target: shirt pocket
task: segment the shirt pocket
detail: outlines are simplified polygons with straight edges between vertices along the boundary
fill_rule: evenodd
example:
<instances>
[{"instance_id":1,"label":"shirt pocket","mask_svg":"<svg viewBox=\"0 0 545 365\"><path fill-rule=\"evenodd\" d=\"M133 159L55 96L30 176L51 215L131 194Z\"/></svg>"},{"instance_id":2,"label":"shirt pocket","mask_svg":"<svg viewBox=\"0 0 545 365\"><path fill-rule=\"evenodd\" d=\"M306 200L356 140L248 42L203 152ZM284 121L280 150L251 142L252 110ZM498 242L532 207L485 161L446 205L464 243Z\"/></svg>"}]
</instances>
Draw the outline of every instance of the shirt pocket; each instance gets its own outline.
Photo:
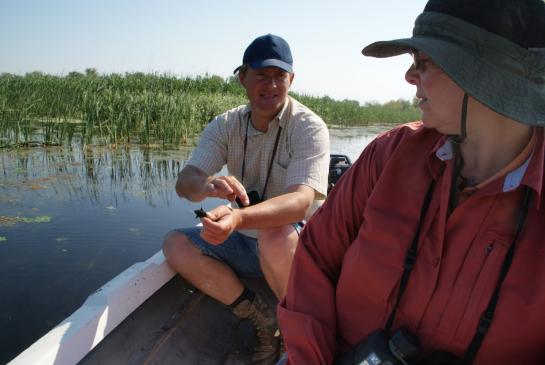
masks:
<instances>
[{"instance_id":1,"label":"shirt pocket","mask_svg":"<svg viewBox=\"0 0 545 365\"><path fill-rule=\"evenodd\" d=\"M543 346L545 313L542 309L545 305L545 296L540 293L545 293L545 249L530 248L521 241L517 241L513 261L505 279L500 288L499 297L491 325L480 350L483 363L498 363L499 358L505 359L500 363L529 363L524 360L525 356L535 359L543 353ZM488 256L483 266L483 273L477 282L471 295L476 300L471 300L459 327L456 339L461 349L466 349L476 332L481 315L488 305L498 282L500 272L509 247L502 239L494 239L490 244ZM514 339L521 333L525 334L519 347L507 346L501 344L512 344ZM515 362L508 359L516 359L518 355L520 362Z\"/></svg>"},{"instance_id":2,"label":"shirt pocket","mask_svg":"<svg viewBox=\"0 0 545 365\"><path fill-rule=\"evenodd\" d=\"M272 165L266 194L267 199L280 195L284 192L286 185L287 168L277 163L276 158Z\"/></svg>"},{"instance_id":3,"label":"shirt pocket","mask_svg":"<svg viewBox=\"0 0 545 365\"><path fill-rule=\"evenodd\" d=\"M291 159L290 154L286 149L278 147L277 152L277 156L275 156L274 162L279 166L285 169L287 169L289 165Z\"/></svg>"},{"instance_id":4,"label":"shirt pocket","mask_svg":"<svg viewBox=\"0 0 545 365\"><path fill-rule=\"evenodd\" d=\"M471 339L474 335L476 331L476 325L489 302L498 282L500 271L510 245L503 238L495 234L487 234L480 244L476 244L476 252L470 253L471 261L464 265L468 265L468 269L462 268L463 277L460 277L459 284L457 284L450 305L452 311L455 306L459 312L460 308L465 308L456 332L456 339L464 343Z\"/></svg>"}]
</instances>

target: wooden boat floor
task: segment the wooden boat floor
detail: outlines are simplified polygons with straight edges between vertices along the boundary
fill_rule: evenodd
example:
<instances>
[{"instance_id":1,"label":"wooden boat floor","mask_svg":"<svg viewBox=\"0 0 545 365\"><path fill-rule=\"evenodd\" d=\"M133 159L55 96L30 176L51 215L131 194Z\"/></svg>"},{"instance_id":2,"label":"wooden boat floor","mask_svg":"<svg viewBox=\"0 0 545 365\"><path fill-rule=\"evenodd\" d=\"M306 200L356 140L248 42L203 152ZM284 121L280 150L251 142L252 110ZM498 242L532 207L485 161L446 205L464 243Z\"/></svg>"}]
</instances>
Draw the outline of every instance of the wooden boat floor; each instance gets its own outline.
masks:
<instances>
[{"instance_id":1,"label":"wooden boat floor","mask_svg":"<svg viewBox=\"0 0 545 365\"><path fill-rule=\"evenodd\" d=\"M255 341L253 329L247 320L240 320L226 307L191 287L191 286L177 275L166 284L129 316L86 356L78 364L192 364L223 364L227 365L250 364L250 357ZM263 279L244 280L244 283L265 297L269 304L275 306L277 301Z\"/></svg>"}]
</instances>

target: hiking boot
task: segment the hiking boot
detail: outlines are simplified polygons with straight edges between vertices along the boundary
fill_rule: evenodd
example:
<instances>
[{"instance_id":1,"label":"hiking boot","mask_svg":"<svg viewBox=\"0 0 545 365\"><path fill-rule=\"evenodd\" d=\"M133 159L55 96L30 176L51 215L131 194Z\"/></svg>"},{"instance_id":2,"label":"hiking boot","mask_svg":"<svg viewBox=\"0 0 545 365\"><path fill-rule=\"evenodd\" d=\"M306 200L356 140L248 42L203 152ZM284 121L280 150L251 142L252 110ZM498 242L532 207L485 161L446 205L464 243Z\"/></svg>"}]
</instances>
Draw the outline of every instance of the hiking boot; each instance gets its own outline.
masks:
<instances>
[{"instance_id":1,"label":"hiking boot","mask_svg":"<svg viewBox=\"0 0 545 365\"><path fill-rule=\"evenodd\" d=\"M252 355L252 364L267 365L274 365L278 359L279 353L279 342L278 338L275 334L278 328L274 309L269 306L257 293L253 301L245 300L236 306L233 310L234 314L243 319L248 319L253 325L256 335L257 342Z\"/></svg>"}]
</instances>

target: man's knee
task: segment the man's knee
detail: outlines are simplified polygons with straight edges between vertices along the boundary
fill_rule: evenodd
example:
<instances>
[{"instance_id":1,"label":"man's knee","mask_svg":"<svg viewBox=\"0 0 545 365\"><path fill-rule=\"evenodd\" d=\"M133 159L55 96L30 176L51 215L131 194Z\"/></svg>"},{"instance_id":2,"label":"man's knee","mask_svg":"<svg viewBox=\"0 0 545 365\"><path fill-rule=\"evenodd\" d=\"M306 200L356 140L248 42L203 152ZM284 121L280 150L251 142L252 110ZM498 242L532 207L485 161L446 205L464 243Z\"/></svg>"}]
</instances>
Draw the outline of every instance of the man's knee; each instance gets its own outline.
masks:
<instances>
[{"instance_id":1,"label":"man's knee","mask_svg":"<svg viewBox=\"0 0 545 365\"><path fill-rule=\"evenodd\" d=\"M163 243L163 252L166 259L169 263L179 262L188 258L192 255L196 253L196 249L189 239L186 235L176 230L171 230L165 237Z\"/></svg>"}]
</instances>

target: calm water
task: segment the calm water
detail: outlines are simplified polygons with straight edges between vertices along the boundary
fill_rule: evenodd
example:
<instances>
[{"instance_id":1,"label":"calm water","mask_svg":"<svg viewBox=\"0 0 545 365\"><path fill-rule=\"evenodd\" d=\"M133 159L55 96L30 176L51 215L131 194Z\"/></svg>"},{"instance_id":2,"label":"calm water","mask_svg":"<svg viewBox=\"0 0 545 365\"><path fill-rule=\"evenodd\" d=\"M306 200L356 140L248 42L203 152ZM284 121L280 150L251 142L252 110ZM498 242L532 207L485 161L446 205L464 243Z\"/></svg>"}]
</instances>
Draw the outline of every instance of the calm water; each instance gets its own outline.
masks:
<instances>
[{"instance_id":1,"label":"calm water","mask_svg":"<svg viewBox=\"0 0 545 365\"><path fill-rule=\"evenodd\" d=\"M178 199L173 189L176 176L190 153L190 149L166 150L133 147L125 149L89 148L85 149L33 148L20 151L0 151L0 329L0 364L6 363L78 308L92 292L135 262L145 260L161 249L162 236L172 228L197 224L192 211L202 205ZM368 142L386 126L365 128L331 129L331 152L346 154L354 161ZM203 202L205 209L218 204L218 200Z\"/></svg>"}]
</instances>

